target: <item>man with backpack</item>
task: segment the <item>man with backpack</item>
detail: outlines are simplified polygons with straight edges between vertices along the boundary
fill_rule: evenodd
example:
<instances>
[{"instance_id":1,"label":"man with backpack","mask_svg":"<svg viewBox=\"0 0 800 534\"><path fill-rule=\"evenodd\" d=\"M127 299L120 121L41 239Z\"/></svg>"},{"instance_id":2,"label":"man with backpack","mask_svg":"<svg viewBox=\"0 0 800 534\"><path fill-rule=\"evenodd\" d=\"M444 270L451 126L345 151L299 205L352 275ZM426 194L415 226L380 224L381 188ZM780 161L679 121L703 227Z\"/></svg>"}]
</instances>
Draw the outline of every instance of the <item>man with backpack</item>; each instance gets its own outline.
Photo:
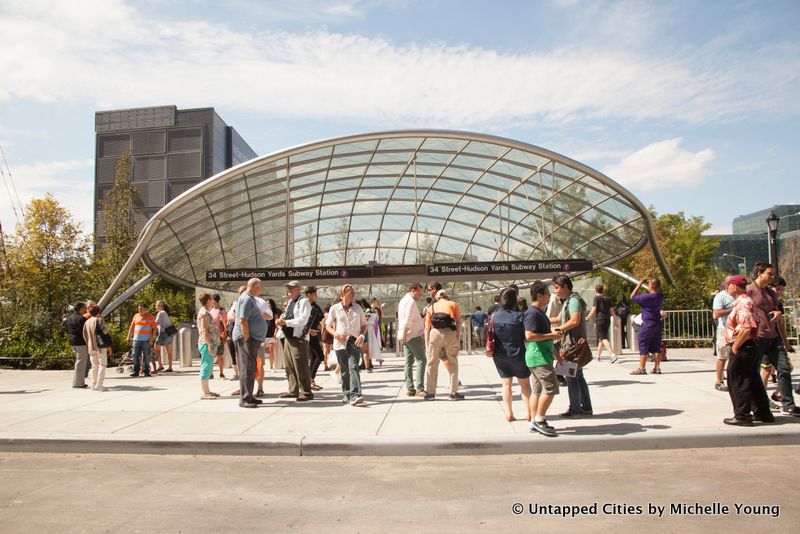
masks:
<instances>
[{"instance_id":1,"label":"man with backpack","mask_svg":"<svg viewBox=\"0 0 800 534\"><path fill-rule=\"evenodd\" d=\"M435 400L438 376L439 358L440 351L444 349L447 359L450 376L450 400L463 400L465 395L458 393L458 354L460 346L460 331L458 327L461 316L458 304L450 300L445 290L440 288L435 295L435 300L428 310L425 322L425 327L427 344L426 391L425 400Z\"/></svg>"}]
</instances>

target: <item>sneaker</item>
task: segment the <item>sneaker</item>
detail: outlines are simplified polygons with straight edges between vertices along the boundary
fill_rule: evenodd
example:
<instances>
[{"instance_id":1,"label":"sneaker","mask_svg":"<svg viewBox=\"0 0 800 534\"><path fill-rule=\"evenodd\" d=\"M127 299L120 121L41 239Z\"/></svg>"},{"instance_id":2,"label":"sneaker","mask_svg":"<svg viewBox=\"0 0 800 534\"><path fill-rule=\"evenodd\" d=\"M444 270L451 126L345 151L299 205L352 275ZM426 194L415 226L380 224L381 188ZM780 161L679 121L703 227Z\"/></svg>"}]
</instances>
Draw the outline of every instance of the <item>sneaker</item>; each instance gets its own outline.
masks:
<instances>
[{"instance_id":1,"label":"sneaker","mask_svg":"<svg viewBox=\"0 0 800 534\"><path fill-rule=\"evenodd\" d=\"M774 391L771 395L770 398L777 403L782 401L781 397L778 391Z\"/></svg>"},{"instance_id":2,"label":"sneaker","mask_svg":"<svg viewBox=\"0 0 800 534\"><path fill-rule=\"evenodd\" d=\"M557 435L554 429L548 425L544 422L533 421L530 426L530 432L537 432L545 436L550 437L554 437Z\"/></svg>"},{"instance_id":3,"label":"sneaker","mask_svg":"<svg viewBox=\"0 0 800 534\"><path fill-rule=\"evenodd\" d=\"M423 398L425 399L423 400L430 401L435 400L435 394L427 393L426 392Z\"/></svg>"},{"instance_id":4,"label":"sneaker","mask_svg":"<svg viewBox=\"0 0 800 534\"><path fill-rule=\"evenodd\" d=\"M610 358L610 363L612 364L617 363L618 359L619 359L617 355L612 355L611 360Z\"/></svg>"},{"instance_id":5,"label":"sneaker","mask_svg":"<svg viewBox=\"0 0 800 534\"><path fill-rule=\"evenodd\" d=\"M91 389L95 390L93 391L104 392L108 391L108 389L102 386L96 386Z\"/></svg>"},{"instance_id":6,"label":"sneaker","mask_svg":"<svg viewBox=\"0 0 800 534\"><path fill-rule=\"evenodd\" d=\"M454 401L463 400L465 399L464 395L456 392L457 393L452 393L449 395L449 399Z\"/></svg>"},{"instance_id":7,"label":"sneaker","mask_svg":"<svg viewBox=\"0 0 800 534\"><path fill-rule=\"evenodd\" d=\"M569 410L558 415L561 417L564 418L572 418L577 416L578 414L572 412Z\"/></svg>"},{"instance_id":8,"label":"sneaker","mask_svg":"<svg viewBox=\"0 0 800 534\"><path fill-rule=\"evenodd\" d=\"M362 404L363 404L364 400L362 396L359 396L354 398L350 401L350 405L352 406L356 406Z\"/></svg>"},{"instance_id":9,"label":"sneaker","mask_svg":"<svg viewBox=\"0 0 800 534\"><path fill-rule=\"evenodd\" d=\"M769 403L769 407L771 411L779 411L782 409L781 406L770 400Z\"/></svg>"},{"instance_id":10,"label":"sneaker","mask_svg":"<svg viewBox=\"0 0 800 534\"><path fill-rule=\"evenodd\" d=\"M347 404L351 403L350 402L350 398L348 396L344 395L342 398L342 403Z\"/></svg>"},{"instance_id":11,"label":"sneaker","mask_svg":"<svg viewBox=\"0 0 800 534\"><path fill-rule=\"evenodd\" d=\"M427 393L423 390L418 390L415 396L418 397L422 398L426 397Z\"/></svg>"},{"instance_id":12,"label":"sneaker","mask_svg":"<svg viewBox=\"0 0 800 534\"><path fill-rule=\"evenodd\" d=\"M256 404L257 405L263 404L264 401L260 399L255 399L252 401L251 402Z\"/></svg>"},{"instance_id":13,"label":"sneaker","mask_svg":"<svg viewBox=\"0 0 800 534\"><path fill-rule=\"evenodd\" d=\"M407 397L415 397L417 392L416 391L416 390L411 389L413 390L408 390L406 394Z\"/></svg>"},{"instance_id":14,"label":"sneaker","mask_svg":"<svg viewBox=\"0 0 800 534\"><path fill-rule=\"evenodd\" d=\"M728 388L722 383L717 383L716 385L715 383L715 388L717 391L726 392L728 391Z\"/></svg>"},{"instance_id":15,"label":"sneaker","mask_svg":"<svg viewBox=\"0 0 800 534\"><path fill-rule=\"evenodd\" d=\"M550 425L549 424L545 419L543 422L542 420L539 424L554 431L555 431L555 428Z\"/></svg>"},{"instance_id":16,"label":"sneaker","mask_svg":"<svg viewBox=\"0 0 800 534\"><path fill-rule=\"evenodd\" d=\"M791 408L787 408L783 407L785 408L781 408L781 414L785 415L789 415L797 417L800 417L800 408L796 407Z\"/></svg>"}]
</instances>

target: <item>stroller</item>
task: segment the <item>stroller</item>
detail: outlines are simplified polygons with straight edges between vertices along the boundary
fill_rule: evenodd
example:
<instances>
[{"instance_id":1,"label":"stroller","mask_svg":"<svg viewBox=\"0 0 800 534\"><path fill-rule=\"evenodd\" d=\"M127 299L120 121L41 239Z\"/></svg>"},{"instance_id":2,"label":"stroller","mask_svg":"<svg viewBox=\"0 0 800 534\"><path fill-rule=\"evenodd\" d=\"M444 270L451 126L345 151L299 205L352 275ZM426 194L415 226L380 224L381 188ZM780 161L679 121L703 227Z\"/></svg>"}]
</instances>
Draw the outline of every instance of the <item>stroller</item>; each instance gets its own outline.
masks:
<instances>
[{"instance_id":1,"label":"stroller","mask_svg":"<svg viewBox=\"0 0 800 534\"><path fill-rule=\"evenodd\" d=\"M132 352L128 351L121 354L120 360L117 364L116 370L117 374L129 373L127 374L133 373L133 361L131 357L131 353Z\"/></svg>"}]
</instances>

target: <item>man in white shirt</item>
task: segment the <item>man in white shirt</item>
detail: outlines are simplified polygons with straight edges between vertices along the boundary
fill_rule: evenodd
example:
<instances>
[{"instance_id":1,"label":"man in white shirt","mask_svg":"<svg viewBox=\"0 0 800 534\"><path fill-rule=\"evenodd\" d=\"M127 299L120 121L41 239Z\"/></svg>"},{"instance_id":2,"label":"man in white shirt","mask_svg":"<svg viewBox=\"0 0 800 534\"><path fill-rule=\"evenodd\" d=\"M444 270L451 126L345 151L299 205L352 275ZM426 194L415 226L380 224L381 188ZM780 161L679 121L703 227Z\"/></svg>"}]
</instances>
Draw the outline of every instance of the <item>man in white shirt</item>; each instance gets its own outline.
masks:
<instances>
[{"instance_id":1,"label":"man in white shirt","mask_svg":"<svg viewBox=\"0 0 800 534\"><path fill-rule=\"evenodd\" d=\"M424 334L425 327L416 303L421 297L424 290L422 284L414 283L409 286L408 293L402 298L398 305L398 342L402 345L405 358L404 367L406 390L409 397L420 396L425 397L424 381L426 362ZM415 377L413 370L415 360L417 364L417 371Z\"/></svg>"},{"instance_id":2,"label":"man in white shirt","mask_svg":"<svg viewBox=\"0 0 800 534\"><path fill-rule=\"evenodd\" d=\"M288 380L288 391L281 394L279 398L296 398L298 402L313 400L311 385L308 345L308 333L306 326L310 318L311 308L309 301L301 296L302 287L298 281L290 281L286 286L289 299L285 314L276 321L276 325L281 327L285 337L284 341L285 367Z\"/></svg>"},{"instance_id":3,"label":"man in white shirt","mask_svg":"<svg viewBox=\"0 0 800 534\"><path fill-rule=\"evenodd\" d=\"M341 369L342 379L343 402L356 406L363 403L359 371L362 354L361 350L367 329L367 321L361 306L354 302L355 298L355 292L351 284L345 284L340 291L342 301L331 307L325 325L327 330L334 338L333 348L336 354Z\"/></svg>"},{"instance_id":4,"label":"man in white shirt","mask_svg":"<svg viewBox=\"0 0 800 534\"><path fill-rule=\"evenodd\" d=\"M716 371L716 378L715 389L724 392L729 390L723 383L723 371L730 354L730 350L725 341L725 333L727 318L733 309L735 299L727 290L728 285L727 283L731 276L727 276L722 285L725 288L714 297L712 306L713 310L713 317L717 322L716 332L717 334L715 342L717 350Z\"/></svg>"}]
</instances>

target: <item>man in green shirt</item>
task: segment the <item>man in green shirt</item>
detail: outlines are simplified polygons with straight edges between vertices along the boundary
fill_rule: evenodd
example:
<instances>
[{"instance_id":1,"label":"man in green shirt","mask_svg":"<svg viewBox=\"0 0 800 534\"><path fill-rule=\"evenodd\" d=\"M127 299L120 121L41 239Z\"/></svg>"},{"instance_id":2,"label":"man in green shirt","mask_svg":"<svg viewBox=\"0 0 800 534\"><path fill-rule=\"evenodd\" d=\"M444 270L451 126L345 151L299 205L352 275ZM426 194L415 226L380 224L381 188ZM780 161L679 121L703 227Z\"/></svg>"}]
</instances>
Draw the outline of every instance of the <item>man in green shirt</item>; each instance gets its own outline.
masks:
<instances>
[{"instance_id":1,"label":"man in green shirt","mask_svg":"<svg viewBox=\"0 0 800 534\"><path fill-rule=\"evenodd\" d=\"M531 432L538 432L549 437L556 436L555 429L546 422L546 413L559 389L553 364L554 360L554 340L560 338L560 333L558 329L552 330L550 321L545 312L550 296L547 285L538 281L533 284L531 291L532 306L526 311L524 321L526 339L528 343L526 347L526 365L530 368L532 375L532 394L530 398L530 412L535 415L530 427Z\"/></svg>"}]
</instances>

